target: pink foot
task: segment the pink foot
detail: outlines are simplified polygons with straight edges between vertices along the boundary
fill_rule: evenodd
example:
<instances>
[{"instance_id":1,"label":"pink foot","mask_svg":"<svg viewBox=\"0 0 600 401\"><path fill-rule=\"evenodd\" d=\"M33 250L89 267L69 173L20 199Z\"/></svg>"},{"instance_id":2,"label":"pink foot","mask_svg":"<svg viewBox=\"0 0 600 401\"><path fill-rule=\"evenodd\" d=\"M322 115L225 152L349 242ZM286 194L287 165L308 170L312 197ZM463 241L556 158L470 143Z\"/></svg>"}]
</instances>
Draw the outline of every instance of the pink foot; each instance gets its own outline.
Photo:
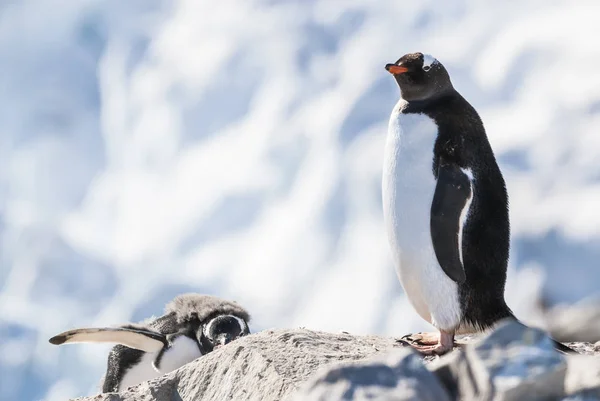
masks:
<instances>
[{"instance_id":1,"label":"pink foot","mask_svg":"<svg viewBox=\"0 0 600 401\"><path fill-rule=\"evenodd\" d=\"M434 333L419 333L415 335L404 336L402 339L407 341L418 352L424 355L442 355L452 350L454 345L454 333L448 333L440 331L439 336ZM435 336L435 342L431 341L433 340L432 334ZM421 335L425 334L425 336Z\"/></svg>"},{"instance_id":2,"label":"pink foot","mask_svg":"<svg viewBox=\"0 0 600 401\"><path fill-rule=\"evenodd\" d=\"M453 349L453 346L446 346L439 344L432 346L426 346L412 345L413 348L418 352L424 355L441 355L445 354L449 352Z\"/></svg>"}]
</instances>

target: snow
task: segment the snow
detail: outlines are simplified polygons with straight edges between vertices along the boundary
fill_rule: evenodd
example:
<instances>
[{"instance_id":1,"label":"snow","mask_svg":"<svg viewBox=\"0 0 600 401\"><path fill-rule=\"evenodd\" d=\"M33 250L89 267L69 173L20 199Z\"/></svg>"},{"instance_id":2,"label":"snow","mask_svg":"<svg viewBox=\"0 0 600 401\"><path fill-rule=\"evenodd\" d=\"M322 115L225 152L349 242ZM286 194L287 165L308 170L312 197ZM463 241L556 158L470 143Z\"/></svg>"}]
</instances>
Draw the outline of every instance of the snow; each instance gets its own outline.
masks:
<instances>
[{"instance_id":1,"label":"snow","mask_svg":"<svg viewBox=\"0 0 600 401\"><path fill-rule=\"evenodd\" d=\"M59 400L95 392L105 366L108 347L101 345L54 347L46 341L53 335L72 327L112 325L157 314L177 294L191 290L237 300L253 314L251 329L303 326L315 329L396 335L429 328L410 307L395 275L381 217L381 168L388 117L398 97L397 86L383 66L414 50L433 55L448 68L455 87L479 110L507 182L510 196L513 239L507 298L515 313L527 320L540 295L552 303L573 301L599 293L600 205L600 50L593 42L600 35L595 0L505 3L479 1L419 2L243 1L198 2L193 0L153 1L82 0L66 3L53 0L32 0L0 4L0 400Z\"/></svg>"}]
</instances>

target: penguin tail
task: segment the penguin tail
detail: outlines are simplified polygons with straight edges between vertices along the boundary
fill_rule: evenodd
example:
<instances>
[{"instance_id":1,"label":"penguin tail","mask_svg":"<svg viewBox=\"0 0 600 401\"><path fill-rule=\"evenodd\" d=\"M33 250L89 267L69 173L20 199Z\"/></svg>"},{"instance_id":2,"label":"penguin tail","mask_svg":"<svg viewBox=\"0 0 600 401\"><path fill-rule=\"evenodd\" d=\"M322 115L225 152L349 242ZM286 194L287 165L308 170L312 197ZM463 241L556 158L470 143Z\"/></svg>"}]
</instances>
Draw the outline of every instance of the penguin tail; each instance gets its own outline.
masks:
<instances>
[{"instance_id":1,"label":"penguin tail","mask_svg":"<svg viewBox=\"0 0 600 401\"><path fill-rule=\"evenodd\" d=\"M550 337L556 350L563 353L568 354L578 354L578 352L564 344Z\"/></svg>"},{"instance_id":2,"label":"penguin tail","mask_svg":"<svg viewBox=\"0 0 600 401\"><path fill-rule=\"evenodd\" d=\"M562 353L569 354L577 354L579 353L566 345L556 340L549 335L548 335L553 344L555 349L560 352ZM527 327L523 322L516 318L512 312L511 310L510 313L509 319L513 319Z\"/></svg>"}]
</instances>

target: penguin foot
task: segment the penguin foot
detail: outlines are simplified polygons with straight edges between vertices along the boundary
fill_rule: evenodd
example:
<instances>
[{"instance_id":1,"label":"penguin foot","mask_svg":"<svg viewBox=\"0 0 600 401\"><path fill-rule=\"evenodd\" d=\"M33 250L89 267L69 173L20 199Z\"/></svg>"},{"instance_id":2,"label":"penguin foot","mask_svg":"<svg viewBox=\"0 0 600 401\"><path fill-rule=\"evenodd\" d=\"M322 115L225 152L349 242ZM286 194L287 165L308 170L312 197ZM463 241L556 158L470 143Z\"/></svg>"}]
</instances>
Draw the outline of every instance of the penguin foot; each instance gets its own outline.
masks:
<instances>
[{"instance_id":1,"label":"penguin foot","mask_svg":"<svg viewBox=\"0 0 600 401\"><path fill-rule=\"evenodd\" d=\"M418 333L408 334L400 338L403 340L411 344L422 345L424 346L429 345L437 345L439 341L439 333L431 332L422 332Z\"/></svg>"},{"instance_id":2,"label":"penguin foot","mask_svg":"<svg viewBox=\"0 0 600 401\"><path fill-rule=\"evenodd\" d=\"M414 335L405 336L401 339L406 341L418 352L424 355L442 355L452 350L454 346L454 333L448 333L440 331L439 335L435 333L418 333Z\"/></svg>"},{"instance_id":3,"label":"penguin foot","mask_svg":"<svg viewBox=\"0 0 600 401\"><path fill-rule=\"evenodd\" d=\"M436 344L438 345L429 346L425 346L413 345L411 346L418 352L424 355L442 355L447 353L453 349L452 345L448 346L440 344Z\"/></svg>"}]
</instances>

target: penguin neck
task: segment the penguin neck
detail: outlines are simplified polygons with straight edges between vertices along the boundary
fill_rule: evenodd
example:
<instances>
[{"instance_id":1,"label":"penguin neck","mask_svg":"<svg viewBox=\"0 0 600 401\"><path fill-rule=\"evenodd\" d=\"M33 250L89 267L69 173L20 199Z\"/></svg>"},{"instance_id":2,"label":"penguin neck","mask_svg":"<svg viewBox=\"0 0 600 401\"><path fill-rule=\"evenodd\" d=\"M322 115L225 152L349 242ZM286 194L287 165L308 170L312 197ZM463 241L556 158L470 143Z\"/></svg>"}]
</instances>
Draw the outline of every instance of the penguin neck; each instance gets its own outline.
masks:
<instances>
[{"instance_id":1,"label":"penguin neck","mask_svg":"<svg viewBox=\"0 0 600 401\"><path fill-rule=\"evenodd\" d=\"M415 100L409 100L402 98L402 93L398 104L401 104L400 111L405 114L421 113L425 114L430 115L429 111L434 110L436 105L449 100L454 97L457 93L453 87L450 88L425 99Z\"/></svg>"}]
</instances>

